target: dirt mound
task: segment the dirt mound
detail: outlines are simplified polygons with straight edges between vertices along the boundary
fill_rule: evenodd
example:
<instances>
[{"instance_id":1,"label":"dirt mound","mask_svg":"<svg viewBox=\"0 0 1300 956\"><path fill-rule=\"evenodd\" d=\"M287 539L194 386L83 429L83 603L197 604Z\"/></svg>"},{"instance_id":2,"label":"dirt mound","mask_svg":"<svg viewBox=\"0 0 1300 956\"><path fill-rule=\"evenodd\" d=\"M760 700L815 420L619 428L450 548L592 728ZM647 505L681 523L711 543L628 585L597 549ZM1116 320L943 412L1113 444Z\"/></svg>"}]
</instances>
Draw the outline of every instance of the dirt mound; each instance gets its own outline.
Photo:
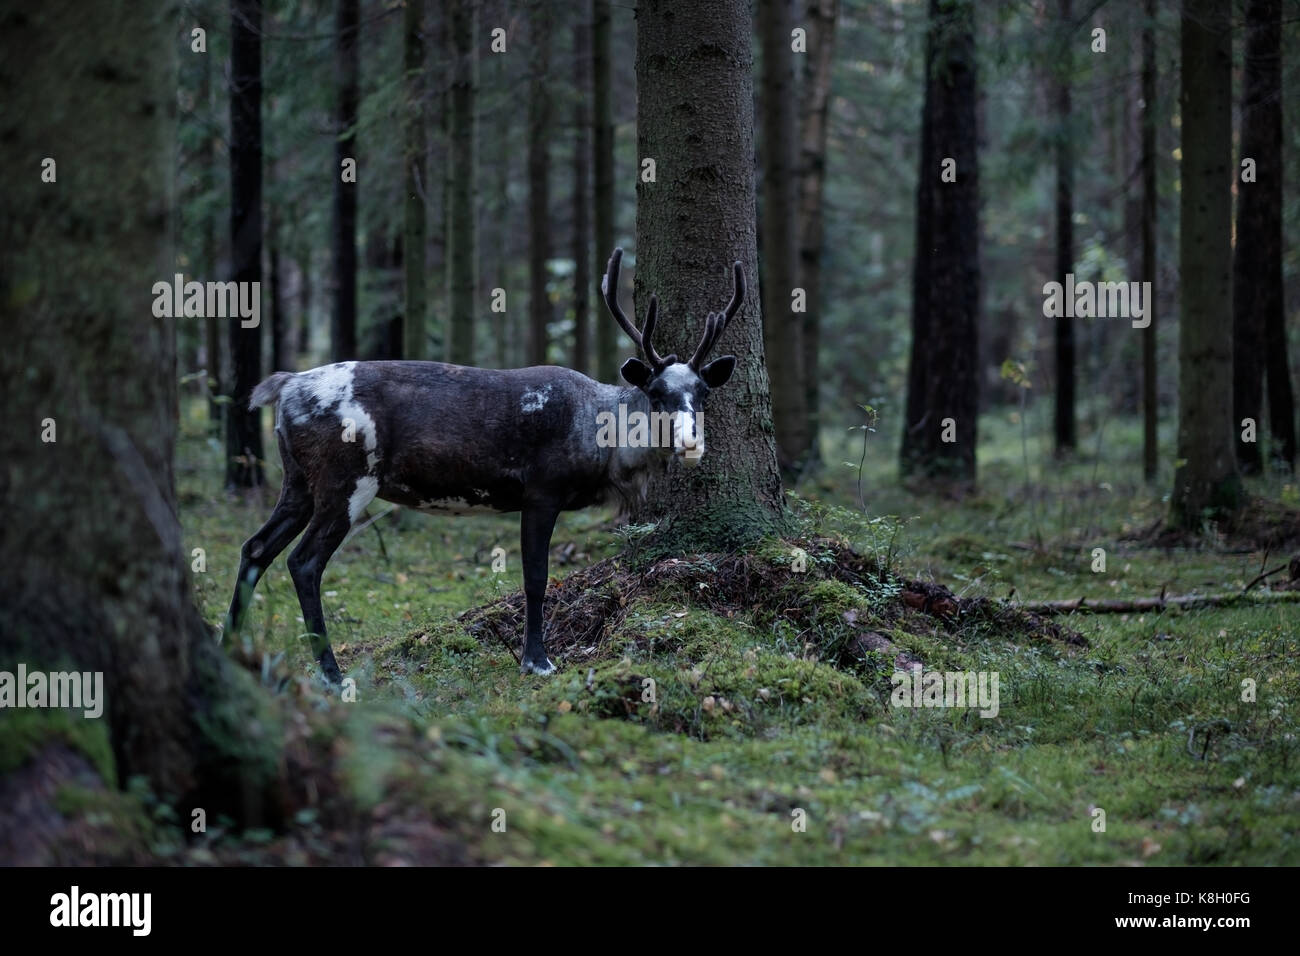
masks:
<instances>
[{"instance_id":1,"label":"dirt mound","mask_svg":"<svg viewBox=\"0 0 1300 956\"><path fill-rule=\"evenodd\" d=\"M557 660L604 643L640 599L698 606L724 617L750 613L759 621L781 618L809 631L819 621L832 616L850 634L845 651L858 654L870 650L892 653L899 650L877 631L890 628L929 633L936 627L951 635L974 636L992 631L1011 640L1043 641L1074 647L1088 646L1080 634L1040 616L1004 606L986 598L961 598L937 583L902 578L878 567L874 560L835 540L790 542L764 553L705 554L659 560L641 571L630 569L622 557L608 558L550 585L545 605L548 649ZM462 613L458 618L477 639L517 647L524 627L524 595L520 592ZM828 581L848 585L849 604L837 600L841 595L822 586ZM856 606L864 597L870 605L869 615ZM904 667L914 660L899 652Z\"/></svg>"}]
</instances>

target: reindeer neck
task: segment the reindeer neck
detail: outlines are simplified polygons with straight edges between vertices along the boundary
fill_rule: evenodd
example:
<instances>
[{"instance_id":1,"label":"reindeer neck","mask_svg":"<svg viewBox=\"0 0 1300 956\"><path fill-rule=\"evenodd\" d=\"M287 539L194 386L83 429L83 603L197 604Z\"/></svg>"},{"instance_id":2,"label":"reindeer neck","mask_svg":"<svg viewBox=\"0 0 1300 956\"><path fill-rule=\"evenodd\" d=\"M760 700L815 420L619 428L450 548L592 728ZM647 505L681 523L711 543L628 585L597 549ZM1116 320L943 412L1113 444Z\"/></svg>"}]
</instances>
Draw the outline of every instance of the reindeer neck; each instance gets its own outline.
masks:
<instances>
[{"instance_id":1,"label":"reindeer neck","mask_svg":"<svg viewBox=\"0 0 1300 956\"><path fill-rule=\"evenodd\" d=\"M632 499L643 497L651 471L666 465L661 449L650 447L625 447L621 445L611 449L608 461L608 473L610 481L618 490L625 503L630 503ZM625 410L624 417L639 412L648 416L651 411L650 400L640 389L626 385L602 385L599 390L597 404L599 411L612 413L616 422L619 418L621 405Z\"/></svg>"}]
</instances>

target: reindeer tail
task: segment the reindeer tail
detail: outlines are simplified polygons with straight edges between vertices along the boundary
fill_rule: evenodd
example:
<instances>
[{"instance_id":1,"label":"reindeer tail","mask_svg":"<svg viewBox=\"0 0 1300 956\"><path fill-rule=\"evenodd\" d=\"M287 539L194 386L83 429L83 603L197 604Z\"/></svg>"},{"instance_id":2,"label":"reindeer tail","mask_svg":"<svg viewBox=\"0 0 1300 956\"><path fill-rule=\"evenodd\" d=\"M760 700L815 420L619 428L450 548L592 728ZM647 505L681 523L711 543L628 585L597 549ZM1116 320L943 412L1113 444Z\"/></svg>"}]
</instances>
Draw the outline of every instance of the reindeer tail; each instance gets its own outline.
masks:
<instances>
[{"instance_id":1,"label":"reindeer tail","mask_svg":"<svg viewBox=\"0 0 1300 956\"><path fill-rule=\"evenodd\" d=\"M276 372L256 386L252 391L249 409L270 405L278 401L280 393L284 386L295 374L290 372Z\"/></svg>"}]
</instances>

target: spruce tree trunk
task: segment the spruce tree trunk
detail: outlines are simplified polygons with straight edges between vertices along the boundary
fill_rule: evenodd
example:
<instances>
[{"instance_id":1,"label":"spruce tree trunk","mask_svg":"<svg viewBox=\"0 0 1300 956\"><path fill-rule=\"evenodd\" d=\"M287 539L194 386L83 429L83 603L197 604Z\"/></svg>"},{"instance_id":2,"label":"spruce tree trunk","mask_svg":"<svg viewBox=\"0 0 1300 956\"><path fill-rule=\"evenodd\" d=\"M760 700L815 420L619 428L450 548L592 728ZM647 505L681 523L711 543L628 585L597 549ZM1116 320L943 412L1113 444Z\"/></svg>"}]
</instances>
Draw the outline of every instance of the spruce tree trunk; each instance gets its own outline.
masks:
<instances>
[{"instance_id":1,"label":"spruce tree trunk","mask_svg":"<svg viewBox=\"0 0 1300 956\"><path fill-rule=\"evenodd\" d=\"M918 247L913 289L918 302L914 304L912 358L901 469L904 474L919 474L961 488L975 483L978 400L978 314L980 306L976 69L974 35L974 6L971 0L931 0L929 12L934 49L927 82L920 181L918 188ZM950 169L953 181L943 182L943 169Z\"/></svg>"},{"instance_id":2,"label":"spruce tree trunk","mask_svg":"<svg viewBox=\"0 0 1300 956\"><path fill-rule=\"evenodd\" d=\"M1070 0L1059 0L1059 17L1060 45L1057 62L1053 65L1055 76L1054 104L1057 124L1056 158L1056 271L1053 279L1065 285L1067 274L1073 271L1073 155L1070 78L1072 58L1073 27ZM1055 318L1055 350L1056 394L1054 424L1055 451L1058 456L1073 451L1076 446L1076 425L1075 344L1073 319L1064 314Z\"/></svg>"},{"instance_id":3,"label":"spruce tree trunk","mask_svg":"<svg viewBox=\"0 0 1300 956\"><path fill-rule=\"evenodd\" d=\"M279 371L287 368L284 356L284 344L287 331L287 325L283 299L283 284L282 261L279 246L280 241L275 217L273 214L267 231L268 259L270 274L269 302L270 308L270 372Z\"/></svg>"},{"instance_id":4,"label":"spruce tree trunk","mask_svg":"<svg viewBox=\"0 0 1300 956\"><path fill-rule=\"evenodd\" d=\"M528 104L528 170L529 192L528 210L530 291L528 346L526 360L529 366L547 364L548 330L552 312L547 292L548 264L551 255L549 205L549 140L553 133L551 129L550 94L546 82L550 58L551 9L540 0L533 0L529 12L531 41L530 60L531 75Z\"/></svg>"},{"instance_id":5,"label":"spruce tree trunk","mask_svg":"<svg viewBox=\"0 0 1300 956\"><path fill-rule=\"evenodd\" d=\"M334 362L357 358L357 261L356 232L360 158L357 154L357 127L360 90L359 33L359 0L337 0L335 49L338 80L336 111L336 140L333 237L333 280L335 288L331 327L331 351ZM357 160L357 182L343 180L343 162L349 159Z\"/></svg>"},{"instance_id":6,"label":"spruce tree trunk","mask_svg":"<svg viewBox=\"0 0 1300 956\"><path fill-rule=\"evenodd\" d=\"M1238 171L1237 229L1233 263L1234 367L1234 427L1238 429L1237 456L1243 472L1257 473L1262 466L1259 443L1240 442L1241 421L1248 416L1261 423L1263 381L1267 376L1272 456L1290 468L1295 458L1294 412L1285 331L1282 261L1283 146L1282 134L1281 7L1279 0L1249 0L1246 6L1246 30L1241 113L1241 157L1255 160L1255 183L1242 182Z\"/></svg>"},{"instance_id":7,"label":"spruce tree trunk","mask_svg":"<svg viewBox=\"0 0 1300 956\"><path fill-rule=\"evenodd\" d=\"M762 321L755 293L756 251L751 20L746 0L719 0L706 6L689 0L643 0L637 11L637 156L656 160L657 182L638 182L635 292L637 321L642 323L651 292L659 296L658 350L689 357L702 335L706 313L724 308L732 295L732 262L742 262L750 292L712 354L735 354L738 363L732 380L711 395L704 410L706 452L698 469L688 472L676 465L652 481L640 520L667 519L659 530L659 541L676 550L720 550L748 541L783 526L783 500L772 427L768 378L764 367Z\"/></svg>"},{"instance_id":8,"label":"spruce tree trunk","mask_svg":"<svg viewBox=\"0 0 1300 956\"><path fill-rule=\"evenodd\" d=\"M299 356L304 355L310 351L311 343L311 311L312 301L311 248L308 246L299 251L298 266L301 282L299 289L299 298L298 307L299 315L296 333L296 351Z\"/></svg>"},{"instance_id":9,"label":"spruce tree trunk","mask_svg":"<svg viewBox=\"0 0 1300 956\"><path fill-rule=\"evenodd\" d=\"M1150 295L1146 298L1150 325L1141 331L1142 347L1143 468L1145 481L1150 482L1156 480L1158 467L1158 401L1156 355L1157 337L1157 278L1158 265L1156 241L1158 194L1156 155L1157 92L1156 87L1157 70L1155 32L1156 0L1146 0L1144 24L1142 31L1142 96L1144 104L1142 115L1142 211L1141 215L1142 281L1150 283Z\"/></svg>"},{"instance_id":10,"label":"spruce tree trunk","mask_svg":"<svg viewBox=\"0 0 1300 956\"><path fill-rule=\"evenodd\" d=\"M263 741L278 741L278 729L244 676L230 668L191 604L190 559L182 550L173 473L177 391L176 318L152 315L149 293L155 282L171 283L176 248L171 232L176 140L177 22L168 6L129 2L38 5L6 22L6 95L0 102L0 164L17 170L57 144L58 182L46 185L35 175L16 176L0 196L0 317L10 346L0 351L0 396L12 420L0 433L6 477L0 483L6 519L0 526L0 661L35 669L103 672L103 716L84 719L85 735L105 735L113 755L113 786L140 774L185 820L194 805L247 820L257 815L278 758L248 736L249 727L260 722ZM32 739L31 759L41 746L65 747L62 736ZM237 17L257 11L242 3L234 9L239 42L249 39ZM227 800L243 783L251 803L236 808ZM42 441L46 418L56 431ZM28 711L34 721L56 713Z\"/></svg>"},{"instance_id":11,"label":"spruce tree trunk","mask_svg":"<svg viewBox=\"0 0 1300 956\"><path fill-rule=\"evenodd\" d=\"M613 112L611 43L611 3L607 0L592 0L592 97L594 204L595 245L593 250L594 274L601 274L615 245L614 129ZM619 346L616 327L611 322L600 320L595 323L595 376L600 382L612 383L618 381L618 364Z\"/></svg>"},{"instance_id":12,"label":"spruce tree trunk","mask_svg":"<svg viewBox=\"0 0 1300 956\"><path fill-rule=\"evenodd\" d=\"M910 352L902 439L900 447L900 473L905 477L920 471L925 455L925 429L931 425L931 417L926 406L928 391L928 344L930 323L930 301L929 290L933 256L933 195L939 181L939 165L935 150L932 120L935 95L933 90L938 27L931 16L927 25L924 68L925 88L919 134L919 165L916 191L915 240L913 267Z\"/></svg>"},{"instance_id":13,"label":"spruce tree trunk","mask_svg":"<svg viewBox=\"0 0 1300 956\"><path fill-rule=\"evenodd\" d=\"M761 287L765 349L770 380L778 459L784 473L793 477L800 471L808 450L802 335L803 314L793 312L793 294L797 284L799 238L797 224L797 130L791 33L794 24L790 0L767 0L759 5L758 17L763 56L761 93L762 123L763 202L760 223L762 231Z\"/></svg>"},{"instance_id":14,"label":"spruce tree trunk","mask_svg":"<svg viewBox=\"0 0 1300 956\"><path fill-rule=\"evenodd\" d=\"M1268 0L1250 0L1246 6L1246 30L1241 107L1240 156L1256 162L1256 181L1244 182L1237 166L1236 242L1233 252L1232 298L1233 336L1233 422L1237 463L1243 474L1258 474L1263 466L1259 441L1243 441L1241 432L1248 418L1256 424L1257 438L1262 438L1262 408L1264 367L1263 342L1264 314L1271 306L1281 310L1280 232L1282 155L1280 122L1274 131L1266 99L1280 96L1280 74L1270 75L1276 67L1277 49L1270 50L1269 19L1281 17ZM1271 283L1275 270L1277 286Z\"/></svg>"},{"instance_id":15,"label":"spruce tree trunk","mask_svg":"<svg viewBox=\"0 0 1300 956\"><path fill-rule=\"evenodd\" d=\"M464 365L474 365L474 298L476 278L476 230L475 211L477 195L475 160L475 14L473 0L453 0L448 9L452 59L450 107L451 182L449 192L449 213L448 286L450 294L448 345L448 362Z\"/></svg>"},{"instance_id":16,"label":"spruce tree trunk","mask_svg":"<svg viewBox=\"0 0 1300 956\"><path fill-rule=\"evenodd\" d=\"M1179 399L1178 465L1171 502L1171 519L1177 526L1198 531L1205 519L1228 516L1240 505L1242 489L1235 462L1232 411L1232 325L1226 318L1231 315L1231 190L1233 175L1231 123L1231 33L1229 0L1184 0L1181 28L1182 167L1181 171Z\"/></svg>"},{"instance_id":17,"label":"spruce tree trunk","mask_svg":"<svg viewBox=\"0 0 1300 956\"><path fill-rule=\"evenodd\" d=\"M428 187L425 118L426 91L423 28L424 0L406 0L404 15L404 77L405 99L404 157L405 187L403 249L404 286L403 332L403 358L410 360L422 360L428 357L426 322L428 306L426 272L427 218L426 199Z\"/></svg>"},{"instance_id":18,"label":"spruce tree trunk","mask_svg":"<svg viewBox=\"0 0 1300 956\"><path fill-rule=\"evenodd\" d=\"M493 240L490 244L491 270L488 287L505 289L509 286L508 277L511 241L518 230L510 221L509 184L511 180L512 142L512 109L506 105L510 74L507 57L493 54L490 58L496 106L492 110L492 153L495 164L491 225ZM517 336L512 334L512 321L519 308L507 302L506 312L487 312L493 325L497 368L511 367L511 358L518 346ZM494 23L505 23L506 5L503 0L494 8Z\"/></svg>"},{"instance_id":19,"label":"spruce tree trunk","mask_svg":"<svg viewBox=\"0 0 1300 956\"><path fill-rule=\"evenodd\" d=\"M805 290L807 310L802 317L802 337L805 407L807 418L806 433L809 453L805 463L814 467L820 464L819 442L820 426L820 378L819 359L820 331L823 307L822 264L824 237L824 218L823 213L829 108L836 22L838 17L839 0L808 0L805 18L808 48L804 58L800 137L799 286Z\"/></svg>"},{"instance_id":20,"label":"spruce tree trunk","mask_svg":"<svg viewBox=\"0 0 1300 956\"><path fill-rule=\"evenodd\" d=\"M213 63L211 53L202 56L199 92L196 111L205 127L198 174L199 194L204 198L200 229L203 243L202 262L210 281L224 280L220 274L216 194L217 140L219 127L212 86ZM215 438L224 435L224 403L216 400L223 393L221 327L219 319L210 313L204 319L206 366L205 378L210 431ZM205 17L201 23L210 33L212 24Z\"/></svg>"},{"instance_id":21,"label":"spruce tree trunk","mask_svg":"<svg viewBox=\"0 0 1300 956\"><path fill-rule=\"evenodd\" d=\"M261 0L232 0L230 133L232 281L242 284L260 283L263 235L262 202L261 53ZM231 404L227 410L225 483L228 488L248 488L263 485L261 410L248 408L252 389L262 378L261 351L262 324L246 328L240 315L226 319L232 367Z\"/></svg>"},{"instance_id":22,"label":"spruce tree trunk","mask_svg":"<svg viewBox=\"0 0 1300 956\"><path fill-rule=\"evenodd\" d=\"M573 79L574 107L573 192L571 248L574 261L574 334L572 368L586 374L590 372L590 305L592 292L589 229L590 180L588 171L591 158L590 123L588 104L591 72L589 60L590 22L581 15L573 27Z\"/></svg>"}]
</instances>

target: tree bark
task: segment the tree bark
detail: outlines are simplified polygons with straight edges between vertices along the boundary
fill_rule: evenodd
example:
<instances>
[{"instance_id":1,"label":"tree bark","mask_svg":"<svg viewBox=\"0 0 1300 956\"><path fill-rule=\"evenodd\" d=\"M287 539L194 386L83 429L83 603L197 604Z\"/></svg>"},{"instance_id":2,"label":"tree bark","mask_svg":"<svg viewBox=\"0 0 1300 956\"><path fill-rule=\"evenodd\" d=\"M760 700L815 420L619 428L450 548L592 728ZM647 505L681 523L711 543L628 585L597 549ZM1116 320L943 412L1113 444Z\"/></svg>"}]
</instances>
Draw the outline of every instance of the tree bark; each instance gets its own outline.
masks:
<instances>
[{"instance_id":1,"label":"tree bark","mask_svg":"<svg viewBox=\"0 0 1300 956\"><path fill-rule=\"evenodd\" d=\"M1259 442L1240 441L1243 418L1253 418L1261 435L1263 383L1267 376L1273 458L1292 467L1295 454L1294 412L1285 331L1282 261L1283 145L1282 135L1281 8L1280 0L1249 0L1246 6L1246 30L1241 109L1241 158L1255 161L1255 182L1238 181L1236 244L1233 261L1233 321L1234 428L1238 429L1236 446L1238 463L1244 473L1257 473L1263 468Z\"/></svg>"},{"instance_id":2,"label":"tree bark","mask_svg":"<svg viewBox=\"0 0 1300 956\"><path fill-rule=\"evenodd\" d=\"M784 473L792 477L800 471L809 446L803 368L802 315L793 311L792 295L797 284L799 239L797 227L797 130L791 39L793 24L791 0L767 0L759 5L758 23L763 59L761 78L763 197L760 223L762 232L761 287L765 348L770 379L778 459Z\"/></svg>"},{"instance_id":3,"label":"tree bark","mask_svg":"<svg viewBox=\"0 0 1300 956\"><path fill-rule=\"evenodd\" d=\"M405 184L403 247L404 289L403 330L403 357L409 360L423 360L428 356L426 323L428 306L426 272L427 219L426 197L428 188L427 170L425 53L423 31L424 0L406 0L404 15L404 85L406 102L404 132L404 162Z\"/></svg>"},{"instance_id":4,"label":"tree bark","mask_svg":"<svg viewBox=\"0 0 1300 956\"><path fill-rule=\"evenodd\" d=\"M913 267L910 351L903 435L900 447L900 473L905 476L920 470L926 454L925 429L932 424L927 408L928 384L928 356L926 345L929 338L930 316L929 286L933 267L933 195L939 180L939 164L935 149L932 121L934 106L933 80L937 50L937 26L932 15L926 31L924 73L926 83L920 126L919 168L916 192L915 243Z\"/></svg>"},{"instance_id":5,"label":"tree bark","mask_svg":"<svg viewBox=\"0 0 1300 956\"><path fill-rule=\"evenodd\" d=\"M732 294L732 262L740 261L750 284L745 304L727 327L713 355L735 354L738 366L730 382L710 396L705 412L707 452L698 468L688 472L674 465L651 481L640 520L666 519L657 532L661 543L676 550L723 550L784 526L783 499L772 428L769 386L763 359L763 327L753 287L757 272L755 209L751 19L747 0L719 0L706 6L687 0L643 0L637 11L637 156L656 159L657 182L638 182L636 296L638 317L644 316L651 292L659 296L658 350L690 356L702 333L706 313L724 307Z\"/></svg>"},{"instance_id":6,"label":"tree bark","mask_svg":"<svg viewBox=\"0 0 1300 956\"><path fill-rule=\"evenodd\" d=\"M342 176L344 160L359 160L357 153L357 128L360 88L359 36L359 0L337 0L336 17L336 67L339 79L336 108L336 136L333 248L334 285L335 289L331 328L331 349L334 362L357 358L357 259L356 236L358 193L358 182L345 182Z\"/></svg>"},{"instance_id":7,"label":"tree bark","mask_svg":"<svg viewBox=\"0 0 1300 956\"><path fill-rule=\"evenodd\" d=\"M1175 525L1191 530L1199 529L1206 517L1223 517L1238 509L1242 487L1235 463L1231 401L1226 400L1232 393L1232 325L1224 319L1231 314L1231 188L1232 184L1231 121L1231 29L1229 0L1184 0L1181 31L1181 82L1182 144L1180 249L1181 323L1179 350L1179 403L1178 464L1171 501L1171 518Z\"/></svg>"},{"instance_id":8,"label":"tree bark","mask_svg":"<svg viewBox=\"0 0 1300 956\"><path fill-rule=\"evenodd\" d=\"M298 268L300 276L298 307L299 316L296 331L296 353L303 356L311 350L311 308L312 304L311 247L306 246L298 252Z\"/></svg>"},{"instance_id":9,"label":"tree bark","mask_svg":"<svg viewBox=\"0 0 1300 956\"><path fill-rule=\"evenodd\" d=\"M448 289L450 293L448 344L448 361L462 365L474 365L474 301L476 277L476 228L475 213L477 194L475 160L475 13L473 0L453 0L448 9L453 64L450 89L450 127L451 167Z\"/></svg>"},{"instance_id":10,"label":"tree bark","mask_svg":"<svg viewBox=\"0 0 1300 956\"><path fill-rule=\"evenodd\" d=\"M213 67L211 53L202 56L200 80L196 111L205 127L200 159L198 192L203 197L203 210L200 225L203 247L202 260L208 279L216 281L225 277L219 276L218 230L216 194L217 146L218 118L212 88ZM224 404L216 399L223 394L221 328L216 315L209 314L204 317L204 330L206 359L205 378L210 432L215 438L224 435ZM205 18L201 24L210 31L212 24Z\"/></svg>"},{"instance_id":11,"label":"tree bark","mask_svg":"<svg viewBox=\"0 0 1300 956\"><path fill-rule=\"evenodd\" d=\"M805 407L807 418L805 430L808 448L805 462L814 467L819 464L820 402L819 345L823 305L822 266L824 239L824 219L823 214L829 109L836 24L839 10L839 0L808 0L805 19L808 46L803 65L799 214L799 286L805 290L807 311L802 316L802 337Z\"/></svg>"},{"instance_id":12,"label":"tree bark","mask_svg":"<svg viewBox=\"0 0 1300 956\"><path fill-rule=\"evenodd\" d=\"M1141 215L1142 281L1151 283L1147 306L1150 323L1142 332L1143 467L1145 480L1150 483L1156 479L1158 468L1158 401L1156 356L1158 317L1157 307L1158 265L1156 240L1157 232L1158 186L1156 161L1157 75L1155 30L1156 0L1146 0L1142 39L1142 96L1143 102L1141 139L1142 163L1142 211Z\"/></svg>"},{"instance_id":13,"label":"tree bark","mask_svg":"<svg viewBox=\"0 0 1300 956\"><path fill-rule=\"evenodd\" d=\"M903 474L916 474L957 487L975 483L978 398L978 316L980 305L978 186L974 12L972 0L931 0L929 9L933 64L928 73L922 140L922 165L918 197L918 247L913 296L929 301L913 305L913 367L909 372L907 423L901 460ZM954 181L943 182L943 169L951 169Z\"/></svg>"},{"instance_id":14,"label":"tree bark","mask_svg":"<svg viewBox=\"0 0 1300 956\"><path fill-rule=\"evenodd\" d=\"M242 284L261 283L262 231L262 138L261 115L261 0L232 0L230 135L232 281ZM261 410L248 408L252 390L261 378L261 324L246 329L239 314L227 319L232 368L231 403L227 411L227 452L225 481L228 488L248 488L263 485Z\"/></svg>"},{"instance_id":15,"label":"tree bark","mask_svg":"<svg viewBox=\"0 0 1300 956\"><path fill-rule=\"evenodd\" d=\"M276 217L272 214L267 232L268 258L270 273L269 303L270 307L270 336L271 342L270 371L286 370L287 366L284 354L284 345L287 333L287 325L283 299L283 283L282 260Z\"/></svg>"},{"instance_id":16,"label":"tree bark","mask_svg":"<svg viewBox=\"0 0 1300 956\"><path fill-rule=\"evenodd\" d=\"M492 210L492 241L489 246L492 266L491 278L488 284L491 288L508 289L511 241L518 232L511 221L509 195L512 159L515 151L512 147L512 94L506 92L511 88L507 56L495 55L490 58L496 96L491 125L495 167ZM518 308L513 313L507 300L505 312L487 312L493 324L497 368L509 368L519 348L519 336L512 333L513 320ZM494 23L503 23L507 20L506 3L502 0L494 8Z\"/></svg>"},{"instance_id":17,"label":"tree bark","mask_svg":"<svg viewBox=\"0 0 1300 956\"><path fill-rule=\"evenodd\" d=\"M550 169L549 142L551 135L550 93L546 82L550 58L551 9L538 0L533 0L530 6L531 53L530 58L531 75L528 106L529 256L530 290L527 362L530 366L547 364L547 356L552 309L547 290L548 268L550 258L549 177Z\"/></svg>"},{"instance_id":18,"label":"tree bark","mask_svg":"<svg viewBox=\"0 0 1300 956\"><path fill-rule=\"evenodd\" d=\"M614 174L615 169L611 42L611 3L607 0L592 0L592 96L594 204L595 247L593 251L594 274L601 274L616 242L615 197ZM613 322L601 320L595 323L596 378L610 384L618 380L618 341Z\"/></svg>"},{"instance_id":19,"label":"tree bark","mask_svg":"<svg viewBox=\"0 0 1300 956\"><path fill-rule=\"evenodd\" d=\"M591 251L589 241L589 205L591 201L589 170L591 158L590 128L591 123L588 106L591 72L589 47L591 26L589 20L580 16L573 26L574 104L573 196L571 249L574 262L574 334L572 366L577 372L590 373L590 353Z\"/></svg>"},{"instance_id":20,"label":"tree bark","mask_svg":"<svg viewBox=\"0 0 1300 956\"><path fill-rule=\"evenodd\" d=\"M1065 285L1067 273L1072 272L1074 251L1072 222L1073 206L1073 145L1071 131L1071 74L1073 31L1071 0L1059 0L1060 32L1061 40L1057 60L1053 67L1055 74L1054 104L1057 124L1056 159L1056 280ZM1076 446L1076 424L1075 345L1073 319L1064 314L1055 318L1055 349L1056 393L1054 425L1055 452L1059 456L1074 450Z\"/></svg>"},{"instance_id":21,"label":"tree bark","mask_svg":"<svg viewBox=\"0 0 1300 956\"><path fill-rule=\"evenodd\" d=\"M103 717L80 720L75 739L106 738L113 758L109 784L121 786L138 774L185 820L194 806L248 820L258 806L233 807L221 800L241 790L256 802L275 773L277 757L249 736L250 726L260 724L263 742L279 740L274 715L261 710L247 677L230 668L190 602L189 558L183 552L173 475L177 391L176 318L152 314L148 297L155 282L171 283L175 250L171 232L176 132L177 33L175 11L167 5L49 3L6 20L5 96L0 103L0 164L14 170L57 148L58 183L42 183L37 174L16 176L0 196L0 316L10 347L0 350L0 394L14 426L0 429L0 451L6 464L0 492L7 519L0 525L0 660L37 669L103 673ZM242 48L256 24L256 3L235 5L236 40ZM234 63L246 94L247 60L242 52ZM55 441L42 442L43 418L53 421ZM54 710L25 711L27 720L46 721ZM37 736L36 748L62 738Z\"/></svg>"}]
</instances>

